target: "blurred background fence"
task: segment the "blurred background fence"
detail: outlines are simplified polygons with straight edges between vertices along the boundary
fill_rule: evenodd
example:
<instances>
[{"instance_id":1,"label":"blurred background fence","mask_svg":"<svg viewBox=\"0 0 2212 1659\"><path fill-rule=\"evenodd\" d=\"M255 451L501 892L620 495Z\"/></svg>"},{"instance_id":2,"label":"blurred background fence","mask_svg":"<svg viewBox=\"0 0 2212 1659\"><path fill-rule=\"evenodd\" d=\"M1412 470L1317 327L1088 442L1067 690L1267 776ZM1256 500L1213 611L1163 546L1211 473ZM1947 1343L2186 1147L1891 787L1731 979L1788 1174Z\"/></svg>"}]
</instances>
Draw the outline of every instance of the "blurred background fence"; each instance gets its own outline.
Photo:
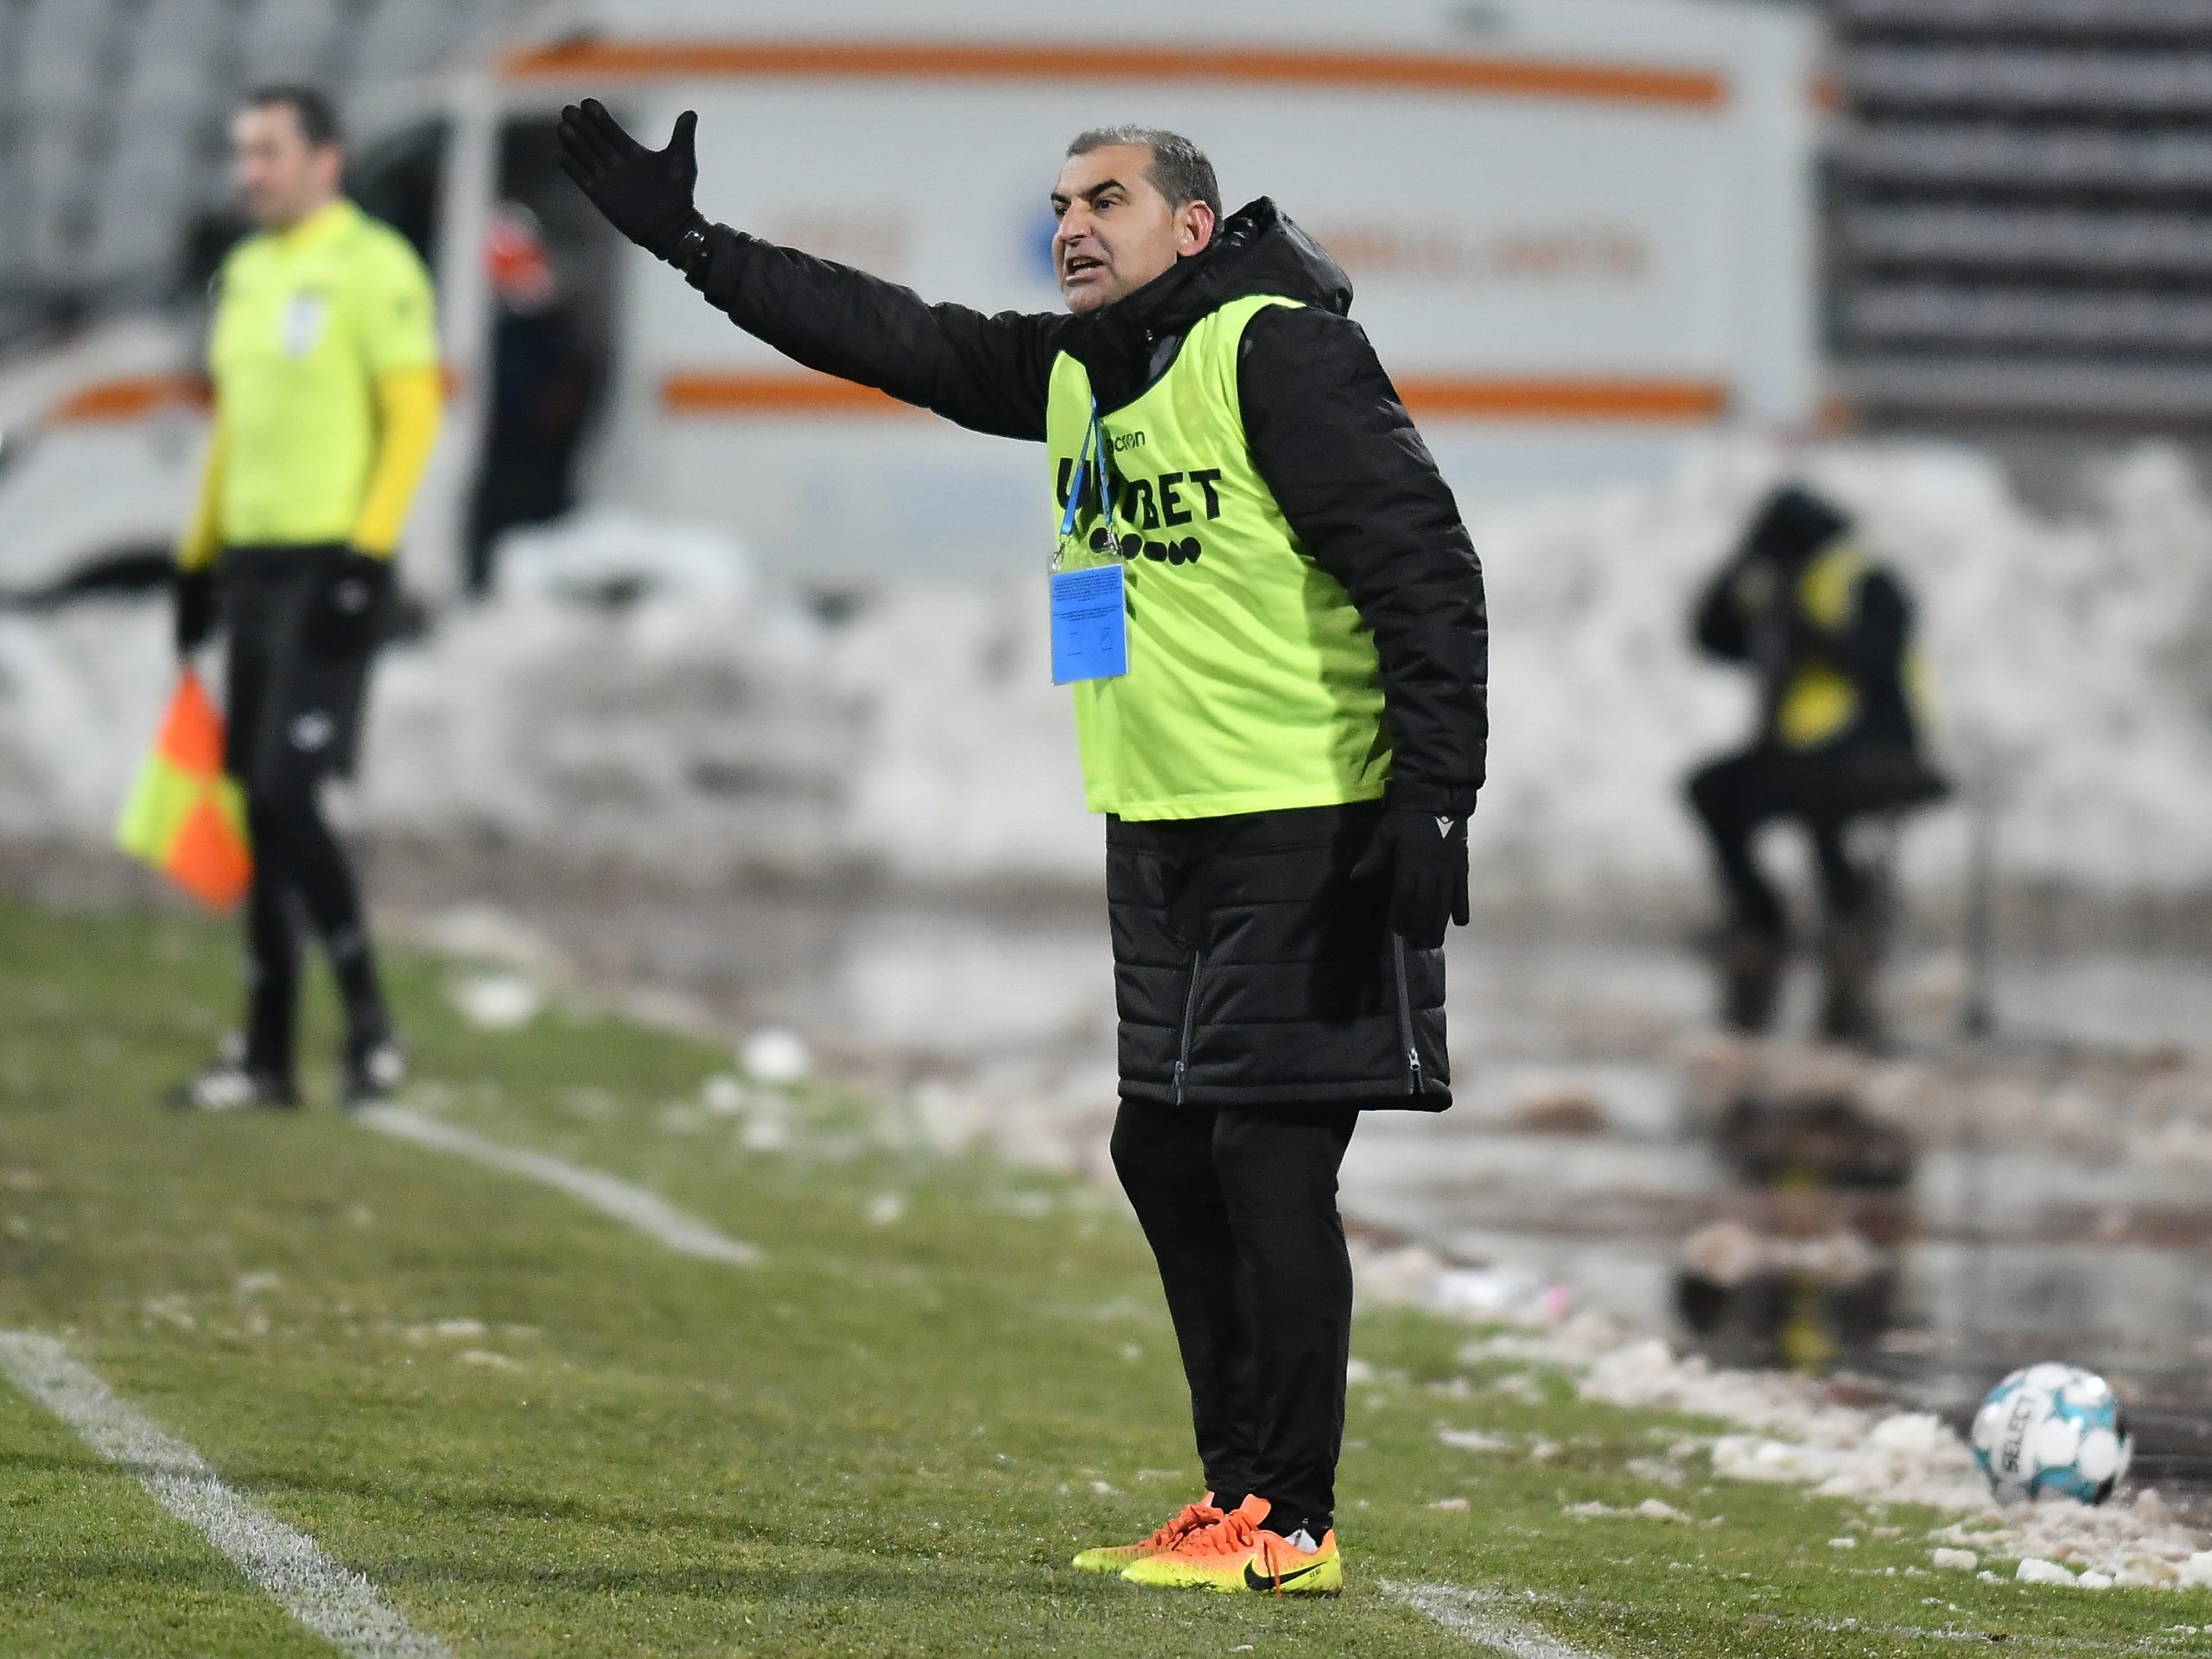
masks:
<instances>
[{"instance_id":1,"label":"blurred background fence","mask_svg":"<svg viewBox=\"0 0 2212 1659\"><path fill-rule=\"evenodd\" d=\"M227 184L227 121L241 93L264 81L302 80L337 91L357 110L381 88L467 58L528 9L520 0L0 0L0 353L107 311L173 299L194 275L204 282L224 231L238 225Z\"/></svg>"},{"instance_id":2,"label":"blurred background fence","mask_svg":"<svg viewBox=\"0 0 2212 1659\"><path fill-rule=\"evenodd\" d=\"M1858 418L1874 426L1985 429L1995 423L2164 426L2212 416L2212 4L2206 0L1829 0L1819 7L1833 41L1823 192L1828 331L1840 387ZM541 8L522 0L0 0L0 353L113 308L168 300L212 263L208 239L231 221L225 173L225 121L239 92L257 82L296 78L337 89L357 111L389 86L469 60Z\"/></svg>"}]
</instances>

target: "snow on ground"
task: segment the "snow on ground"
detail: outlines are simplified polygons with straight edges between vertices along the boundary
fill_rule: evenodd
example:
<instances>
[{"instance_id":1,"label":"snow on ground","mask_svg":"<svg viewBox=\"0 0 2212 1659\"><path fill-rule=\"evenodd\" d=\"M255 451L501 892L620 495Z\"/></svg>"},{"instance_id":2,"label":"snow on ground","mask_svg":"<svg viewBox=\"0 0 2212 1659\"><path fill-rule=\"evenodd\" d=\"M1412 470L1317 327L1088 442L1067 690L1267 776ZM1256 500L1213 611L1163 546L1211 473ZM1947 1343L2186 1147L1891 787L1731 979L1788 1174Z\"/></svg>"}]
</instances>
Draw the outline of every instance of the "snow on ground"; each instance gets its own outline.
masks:
<instances>
[{"instance_id":1,"label":"snow on ground","mask_svg":"<svg viewBox=\"0 0 2212 1659\"><path fill-rule=\"evenodd\" d=\"M918 885L994 880L1096 882L1099 835L1082 812L1065 694L1048 684L1040 600L1030 580L887 589L832 625L744 573L741 554L713 532L591 518L525 545L500 599L444 618L427 642L391 652L381 669L357 822L420 836L462 836L706 880L753 870L820 878L866 868ZM1842 444L1803 457L1807 473L1862 515L1868 544L1905 572L1920 594L1947 755L1958 771L2002 787L2006 873L2102 894L2174 894L2212 884L2212 509L2175 453L2147 448L2111 467L2077 515L2057 524L2028 516L1993 462L1967 449ZM1493 607L1493 778L1473 827L1476 878L1491 899L1573 906L1686 887L1702 868L1677 799L1681 772L1740 734L1750 699L1738 677L1696 661L1684 645L1688 607L1778 466L1766 449L1737 442L1697 452L1669 482L1490 511L1474 522ZM0 832L103 837L163 696L168 670L156 610L142 601L0 620ZM1952 820L1911 842L1917 875L1947 881L1963 842Z\"/></svg>"},{"instance_id":2,"label":"snow on ground","mask_svg":"<svg viewBox=\"0 0 2212 1659\"><path fill-rule=\"evenodd\" d=\"M2139 1489L2101 1508L2059 1500L2003 1507L1995 1503L1965 1443L1936 1416L1836 1404L1817 1381L1791 1373L1717 1369L1699 1355L1679 1356L1661 1338L1637 1335L1612 1318L1587 1313L1560 1322L1526 1305L1501 1311L1525 1323L1467 1344L1462 1361L1520 1360L1567 1370L1583 1400L1724 1420L1745 1432L1678 1442L1667 1455L1676 1462L1703 1452L1714 1474L1725 1479L1794 1483L1869 1506L1921 1504L1959 1517L1929 1532L1931 1565L1942 1569L1988 1571L1987 1561L2010 1560L2024 1583L2167 1587L2212 1585L2212 1542L2175 1518L2154 1489ZM1356 1263L1362 1300L1404 1300L1440 1312L1455 1312L1454 1274L1418 1249L1363 1253ZM1640 1512L1660 1518L1664 1502L1654 1497Z\"/></svg>"}]
</instances>

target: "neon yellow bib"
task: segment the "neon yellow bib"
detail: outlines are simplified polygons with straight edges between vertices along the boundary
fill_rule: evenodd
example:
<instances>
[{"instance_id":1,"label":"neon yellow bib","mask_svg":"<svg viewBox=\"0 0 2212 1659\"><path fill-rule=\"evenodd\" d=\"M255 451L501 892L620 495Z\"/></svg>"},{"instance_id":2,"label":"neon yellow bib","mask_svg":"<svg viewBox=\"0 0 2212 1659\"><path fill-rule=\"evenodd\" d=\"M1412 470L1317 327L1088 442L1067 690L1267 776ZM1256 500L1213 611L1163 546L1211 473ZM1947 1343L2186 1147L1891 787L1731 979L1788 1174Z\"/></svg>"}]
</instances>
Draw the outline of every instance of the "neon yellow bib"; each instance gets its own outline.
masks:
<instances>
[{"instance_id":1,"label":"neon yellow bib","mask_svg":"<svg viewBox=\"0 0 2212 1659\"><path fill-rule=\"evenodd\" d=\"M1860 716L1861 695L1848 678L1828 664L1813 661L1802 666L1790 679L1776 716L1777 733L1784 746L1797 749L1815 748L1840 734ZM1798 603L1804 615L1822 630L1837 633L1850 625L1859 604L1862 583L1872 569L1861 551L1849 541L1837 541L1821 552L1805 569L1799 581ZM1916 724L1924 730L1930 722L1925 664L1916 648L1908 645L1901 668L1907 707Z\"/></svg>"},{"instance_id":2,"label":"neon yellow bib","mask_svg":"<svg viewBox=\"0 0 2212 1659\"><path fill-rule=\"evenodd\" d=\"M1191 818L1351 803L1382 797L1391 772L1379 668L1371 635L1345 592L1302 548L1255 466L1244 435L1236 376L1237 343L1253 315L1289 299L1257 296L1227 304L1192 327L1167 372L1133 403L1102 415L1114 500L1111 530L1089 499L1062 548L1062 569L1122 559L1127 574L1129 671L1072 687L1088 807L1132 819ZM1092 415L1088 372L1065 353L1055 361L1047 406L1047 444L1057 484L1054 531L1073 483Z\"/></svg>"},{"instance_id":3,"label":"neon yellow bib","mask_svg":"<svg viewBox=\"0 0 2212 1659\"><path fill-rule=\"evenodd\" d=\"M341 200L288 232L257 235L239 245L224 264L208 357L226 442L220 514L222 538L233 545L345 541L361 511L378 439L375 384L385 374L435 365L436 346L429 281L418 257L399 234Z\"/></svg>"}]
</instances>

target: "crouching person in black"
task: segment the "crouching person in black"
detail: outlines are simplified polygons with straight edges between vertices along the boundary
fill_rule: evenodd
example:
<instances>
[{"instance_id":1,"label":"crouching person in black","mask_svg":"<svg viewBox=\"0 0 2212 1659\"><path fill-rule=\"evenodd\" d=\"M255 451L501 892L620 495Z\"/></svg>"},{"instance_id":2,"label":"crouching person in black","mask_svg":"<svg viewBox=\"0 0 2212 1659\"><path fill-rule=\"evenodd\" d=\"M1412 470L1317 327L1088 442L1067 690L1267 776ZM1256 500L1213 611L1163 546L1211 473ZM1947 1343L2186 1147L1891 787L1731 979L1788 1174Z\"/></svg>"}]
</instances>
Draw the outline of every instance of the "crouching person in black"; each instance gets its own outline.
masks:
<instances>
[{"instance_id":1,"label":"crouching person in black","mask_svg":"<svg viewBox=\"0 0 2212 1659\"><path fill-rule=\"evenodd\" d=\"M1871 1042L1879 1036L1872 991L1881 947L1880 898L1847 846L1854 821L1897 814L1942 798L1948 788L1922 758L1910 602L1895 574L1867 560L1843 513L1803 488L1788 485L1765 501L1736 552L1705 592L1695 615L1695 640L1707 655L1749 666L1760 678L1760 728L1749 747L1702 766L1688 781L1688 797L1711 841L1729 912L1719 945L1726 1020L1737 1029L1756 1033L1770 1024L1789 944L1784 906L1752 855L1755 832L1777 818L1802 823L1811 838L1824 906L1822 1034L1837 1041Z\"/></svg>"}]
</instances>

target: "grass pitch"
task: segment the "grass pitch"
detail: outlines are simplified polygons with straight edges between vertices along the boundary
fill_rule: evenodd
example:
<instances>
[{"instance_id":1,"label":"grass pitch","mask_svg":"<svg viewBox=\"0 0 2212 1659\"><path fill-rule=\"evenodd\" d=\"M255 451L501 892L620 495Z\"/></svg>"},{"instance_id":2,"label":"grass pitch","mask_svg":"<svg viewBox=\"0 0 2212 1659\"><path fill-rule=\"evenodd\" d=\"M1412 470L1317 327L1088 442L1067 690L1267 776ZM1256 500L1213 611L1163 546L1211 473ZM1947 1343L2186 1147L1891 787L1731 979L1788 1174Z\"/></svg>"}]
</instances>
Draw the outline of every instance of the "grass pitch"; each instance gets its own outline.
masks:
<instances>
[{"instance_id":1,"label":"grass pitch","mask_svg":"<svg viewBox=\"0 0 2212 1659\"><path fill-rule=\"evenodd\" d=\"M1141 1534L1195 1493L1179 1379L1148 1255L1115 1194L910 1143L890 1108L823 1088L717 1112L701 1091L730 1061L714 1046L556 1007L512 1034L470 1029L442 995L454 965L400 957L393 981L426 1111L635 1180L766 1254L753 1268L686 1259L552 1191L372 1134L317 1102L297 1118L187 1119L156 1109L157 1091L207 1055L235 1001L236 957L227 930L172 917L87 918L0 905L0 1327L50 1333L251 1498L371 1580L391 1607L461 1655L1460 1655L1480 1647L1384 1591L1385 1580L1497 1593L1497 1612L1598 1656L1936 1655L1997 1640L2020 1652L2202 1651L2212 1595L2030 1589L1929 1570L1925 1515L1815 1500L1790 1489L1712 1483L1700 1459L1653 1460L1694 1423L1577 1402L1563 1380L1458 1357L1468 1329L1390 1310L1362 1316L1340 1500L1350 1589L1336 1605L1145 1592L1067 1567L1076 1548ZM24 1397L0 1385L0 1653L327 1654L216 1551ZM1691 1520L1571 1514L1593 1500L1622 1510L1656 1496ZM1479 1429L1507 1444L1489 1452L1440 1445L1439 1428Z\"/></svg>"}]
</instances>

